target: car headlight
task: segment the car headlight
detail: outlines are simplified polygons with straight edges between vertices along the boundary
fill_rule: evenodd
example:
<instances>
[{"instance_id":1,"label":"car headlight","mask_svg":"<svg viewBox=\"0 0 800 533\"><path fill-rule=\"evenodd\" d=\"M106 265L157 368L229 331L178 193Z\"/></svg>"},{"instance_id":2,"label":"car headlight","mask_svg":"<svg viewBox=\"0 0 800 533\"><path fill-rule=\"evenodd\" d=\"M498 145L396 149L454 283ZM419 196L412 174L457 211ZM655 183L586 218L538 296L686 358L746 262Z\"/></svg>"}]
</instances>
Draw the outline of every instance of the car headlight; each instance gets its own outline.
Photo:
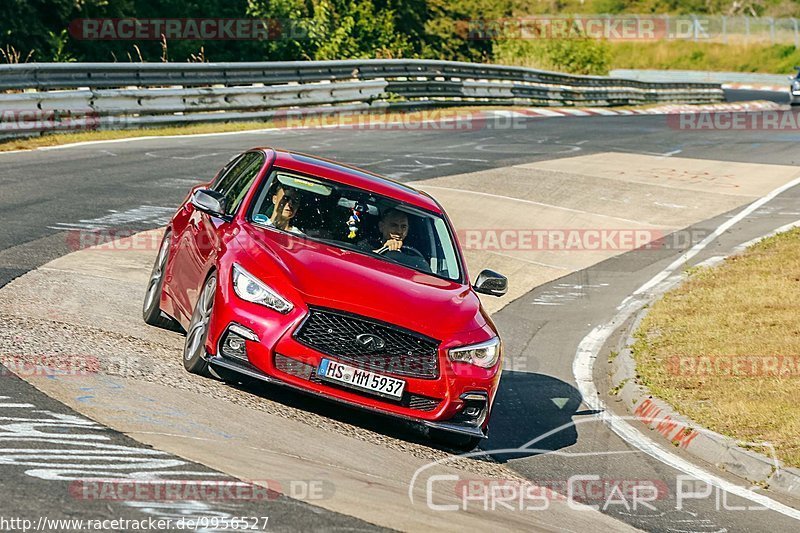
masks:
<instances>
[{"instance_id":1,"label":"car headlight","mask_svg":"<svg viewBox=\"0 0 800 533\"><path fill-rule=\"evenodd\" d=\"M500 357L502 346L500 339L496 337L494 338L477 344L453 348L447 351L449 358L453 361L469 363L484 368L490 368L496 364Z\"/></svg>"},{"instance_id":2,"label":"car headlight","mask_svg":"<svg viewBox=\"0 0 800 533\"><path fill-rule=\"evenodd\" d=\"M293 304L278 294L271 288L237 264L233 264L233 283L236 294L241 298L246 301L263 305L281 313L285 314L293 309Z\"/></svg>"}]
</instances>

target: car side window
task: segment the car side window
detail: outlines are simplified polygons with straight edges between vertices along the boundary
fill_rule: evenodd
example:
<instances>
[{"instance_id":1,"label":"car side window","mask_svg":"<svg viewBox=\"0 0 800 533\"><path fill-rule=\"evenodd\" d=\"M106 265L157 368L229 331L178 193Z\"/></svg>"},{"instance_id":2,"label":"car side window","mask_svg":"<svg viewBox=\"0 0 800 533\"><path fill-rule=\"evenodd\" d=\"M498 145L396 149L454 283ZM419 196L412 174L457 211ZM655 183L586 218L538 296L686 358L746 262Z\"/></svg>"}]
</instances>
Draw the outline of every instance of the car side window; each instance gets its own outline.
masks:
<instances>
[{"instance_id":1,"label":"car side window","mask_svg":"<svg viewBox=\"0 0 800 533\"><path fill-rule=\"evenodd\" d=\"M237 180L226 194L226 208L227 214L234 214L238 209L262 167L265 159L262 154L254 153L250 164L244 168Z\"/></svg>"},{"instance_id":2,"label":"car side window","mask_svg":"<svg viewBox=\"0 0 800 533\"><path fill-rule=\"evenodd\" d=\"M234 166L220 179L219 183L215 184L214 190L223 194L226 200L226 214L234 214L238 209L243 199L256 177L264 162L264 155L257 152L248 152L236 162Z\"/></svg>"},{"instance_id":3,"label":"car side window","mask_svg":"<svg viewBox=\"0 0 800 533\"><path fill-rule=\"evenodd\" d=\"M219 191L223 190L226 186L233 174L233 171L242 160L245 154L240 154L227 163L224 168L220 170L211 186L211 190Z\"/></svg>"}]
</instances>

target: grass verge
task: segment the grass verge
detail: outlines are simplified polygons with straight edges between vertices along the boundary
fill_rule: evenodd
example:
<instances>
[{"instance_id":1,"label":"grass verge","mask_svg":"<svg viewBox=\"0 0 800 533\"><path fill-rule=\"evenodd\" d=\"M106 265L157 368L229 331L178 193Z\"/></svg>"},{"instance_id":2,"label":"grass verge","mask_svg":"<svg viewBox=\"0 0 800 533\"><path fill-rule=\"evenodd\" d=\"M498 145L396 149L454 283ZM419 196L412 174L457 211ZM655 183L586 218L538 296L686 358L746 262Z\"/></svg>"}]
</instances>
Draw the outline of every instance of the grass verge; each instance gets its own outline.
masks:
<instances>
[{"instance_id":1,"label":"grass verge","mask_svg":"<svg viewBox=\"0 0 800 533\"><path fill-rule=\"evenodd\" d=\"M791 466L800 467L800 332L800 228L763 240L740 255L731 257L718 267L694 270L687 282L667 294L652 306L637 332L633 351L641 381L657 396L704 427L747 442L769 442L775 447L778 457ZM757 451L769 454L768 450L755 447Z\"/></svg>"},{"instance_id":2,"label":"grass verge","mask_svg":"<svg viewBox=\"0 0 800 533\"><path fill-rule=\"evenodd\" d=\"M641 69L723 71L750 73L795 74L794 66L800 65L800 50L792 45L740 44L682 41L625 42L591 41L576 40L564 43L565 47L554 47L554 43L543 40L513 41L500 41L494 48L495 61L504 64L582 74L606 75L611 69Z\"/></svg>"},{"instance_id":3,"label":"grass verge","mask_svg":"<svg viewBox=\"0 0 800 533\"><path fill-rule=\"evenodd\" d=\"M794 74L794 65L800 65L800 51L792 45L757 45L710 43L683 41L657 41L655 42L622 42L610 43L611 61L611 69L638 69L695 70L745 72L779 74Z\"/></svg>"}]
</instances>

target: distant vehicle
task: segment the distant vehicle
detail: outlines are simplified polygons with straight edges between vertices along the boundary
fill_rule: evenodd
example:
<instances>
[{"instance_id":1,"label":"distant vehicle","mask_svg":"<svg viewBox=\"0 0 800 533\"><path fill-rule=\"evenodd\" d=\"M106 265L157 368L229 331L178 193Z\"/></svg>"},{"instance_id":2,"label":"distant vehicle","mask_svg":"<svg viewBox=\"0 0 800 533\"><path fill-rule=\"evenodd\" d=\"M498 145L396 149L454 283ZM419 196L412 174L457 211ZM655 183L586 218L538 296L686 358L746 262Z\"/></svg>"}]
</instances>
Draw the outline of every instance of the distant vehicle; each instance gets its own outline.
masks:
<instances>
[{"instance_id":1,"label":"distant vehicle","mask_svg":"<svg viewBox=\"0 0 800 533\"><path fill-rule=\"evenodd\" d=\"M507 278L488 270L481 272L474 285L470 284L465 261L452 225L440 204L428 194L377 175L313 156L259 147L237 156L208 184L195 187L169 223L148 284L142 315L148 324L185 331L184 365L188 371L205 376L243 375L287 386L360 407L427 425L429 436L453 447L471 449L487 434L490 414L501 374L503 345L476 292L498 296L506 294Z\"/></svg>"},{"instance_id":2,"label":"distant vehicle","mask_svg":"<svg viewBox=\"0 0 800 533\"><path fill-rule=\"evenodd\" d=\"M797 74L795 77L788 77L791 81L790 90L790 101L791 105L800 105L800 66L796 66Z\"/></svg>"}]
</instances>

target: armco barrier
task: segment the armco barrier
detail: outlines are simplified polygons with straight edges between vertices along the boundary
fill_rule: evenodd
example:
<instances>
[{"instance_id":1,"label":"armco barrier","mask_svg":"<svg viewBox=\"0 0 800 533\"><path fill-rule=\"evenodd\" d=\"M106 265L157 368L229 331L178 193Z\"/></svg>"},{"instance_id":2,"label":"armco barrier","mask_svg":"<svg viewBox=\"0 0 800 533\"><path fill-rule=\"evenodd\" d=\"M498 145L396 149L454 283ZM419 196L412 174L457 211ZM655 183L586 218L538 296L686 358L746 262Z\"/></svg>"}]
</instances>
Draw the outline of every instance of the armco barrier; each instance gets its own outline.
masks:
<instances>
[{"instance_id":1,"label":"armco barrier","mask_svg":"<svg viewBox=\"0 0 800 533\"><path fill-rule=\"evenodd\" d=\"M87 124L96 128L130 128L171 124L261 119L275 116L277 110L298 110L306 112L367 111L376 109L463 105L612 106L670 102L681 103L710 103L723 101L723 92L717 83L657 83L597 76L576 76L519 67L427 60L350 60L334 61L239 63L46 63L0 65L0 119L0 137L78 128Z\"/></svg>"}]
</instances>

